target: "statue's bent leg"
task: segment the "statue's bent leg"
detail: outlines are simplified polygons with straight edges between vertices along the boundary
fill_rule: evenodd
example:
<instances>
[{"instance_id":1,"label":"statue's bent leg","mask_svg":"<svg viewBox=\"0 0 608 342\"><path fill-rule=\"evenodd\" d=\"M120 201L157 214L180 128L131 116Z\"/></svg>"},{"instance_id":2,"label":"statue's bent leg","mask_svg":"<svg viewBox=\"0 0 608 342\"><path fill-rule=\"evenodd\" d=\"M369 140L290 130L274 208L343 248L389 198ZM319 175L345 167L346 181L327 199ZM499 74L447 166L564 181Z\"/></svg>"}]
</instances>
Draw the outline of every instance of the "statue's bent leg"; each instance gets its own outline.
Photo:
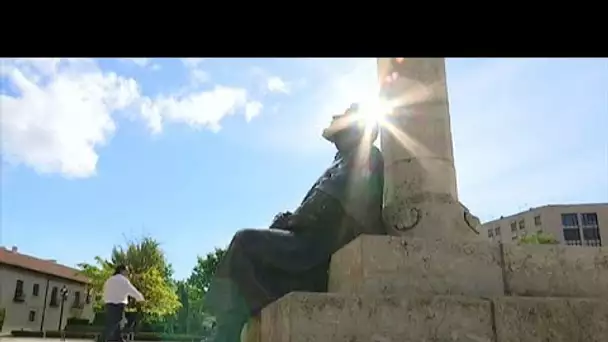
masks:
<instances>
[{"instance_id":1,"label":"statue's bent leg","mask_svg":"<svg viewBox=\"0 0 608 342\"><path fill-rule=\"evenodd\" d=\"M231 242L226 253L217 270L206 298L206 305L218 320L218 331L227 336L225 341L236 341L244 324L249 316L257 312L271 302L296 289L314 291L321 281L314 281L319 277L304 276L311 272L326 276L328 252L315 248L314 240L309 237L282 230L265 229L261 230L245 229L236 233Z\"/></svg>"}]
</instances>

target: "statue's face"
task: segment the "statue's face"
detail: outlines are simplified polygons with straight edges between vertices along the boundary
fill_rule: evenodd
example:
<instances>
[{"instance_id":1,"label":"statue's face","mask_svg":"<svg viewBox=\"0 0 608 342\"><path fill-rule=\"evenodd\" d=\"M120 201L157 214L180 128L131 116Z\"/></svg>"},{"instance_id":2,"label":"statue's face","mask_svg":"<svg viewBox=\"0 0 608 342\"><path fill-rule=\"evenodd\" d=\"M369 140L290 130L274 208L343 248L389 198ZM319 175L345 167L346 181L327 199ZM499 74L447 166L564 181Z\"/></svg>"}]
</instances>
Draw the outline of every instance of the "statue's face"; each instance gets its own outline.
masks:
<instances>
[{"instance_id":1,"label":"statue's face","mask_svg":"<svg viewBox=\"0 0 608 342\"><path fill-rule=\"evenodd\" d=\"M355 126L348 128L344 129L338 132L333 135L331 140L336 146L340 150L348 150L356 147L361 144L363 137L363 130Z\"/></svg>"},{"instance_id":2,"label":"statue's face","mask_svg":"<svg viewBox=\"0 0 608 342\"><path fill-rule=\"evenodd\" d=\"M323 133L323 137L332 142L335 138L334 136L340 133L345 129L349 127L352 123L352 117L347 115L334 115L329 125L324 129Z\"/></svg>"},{"instance_id":3,"label":"statue's face","mask_svg":"<svg viewBox=\"0 0 608 342\"><path fill-rule=\"evenodd\" d=\"M352 148L360 144L364 138L365 132L369 132L366 128L366 121L361 119L361 117L356 114L359 109L358 104L354 104L346 110L344 114L333 116L332 121L328 127L323 132L323 137L332 142L341 150ZM377 138L377 129L372 129L371 133L372 135L371 144Z\"/></svg>"}]
</instances>

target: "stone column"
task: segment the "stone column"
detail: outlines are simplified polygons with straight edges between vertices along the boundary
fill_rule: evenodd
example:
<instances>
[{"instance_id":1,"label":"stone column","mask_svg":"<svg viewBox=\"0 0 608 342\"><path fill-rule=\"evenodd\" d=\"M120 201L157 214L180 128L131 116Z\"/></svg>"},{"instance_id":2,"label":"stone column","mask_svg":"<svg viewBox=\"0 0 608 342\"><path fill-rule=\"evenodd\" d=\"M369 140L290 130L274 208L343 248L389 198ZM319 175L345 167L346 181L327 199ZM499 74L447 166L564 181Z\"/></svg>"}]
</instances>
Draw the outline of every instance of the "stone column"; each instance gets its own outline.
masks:
<instances>
[{"instance_id":1,"label":"stone column","mask_svg":"<svg viewBox=\"0 0 608 342\"><path fill-rule=\"evenodd\" d=\"M461 205L458 198L451 131L445 67L445 60L441 58L380 58L377 63L382 96L396 106L393 112L387 118L387 124L382 128L381 145L385 161L385 172L384 217L392 234L429 238L469 239L477 235L475 229L478 222L470 224L475 218L467 214L468 210Z\"/></svg>"}]
</instances>

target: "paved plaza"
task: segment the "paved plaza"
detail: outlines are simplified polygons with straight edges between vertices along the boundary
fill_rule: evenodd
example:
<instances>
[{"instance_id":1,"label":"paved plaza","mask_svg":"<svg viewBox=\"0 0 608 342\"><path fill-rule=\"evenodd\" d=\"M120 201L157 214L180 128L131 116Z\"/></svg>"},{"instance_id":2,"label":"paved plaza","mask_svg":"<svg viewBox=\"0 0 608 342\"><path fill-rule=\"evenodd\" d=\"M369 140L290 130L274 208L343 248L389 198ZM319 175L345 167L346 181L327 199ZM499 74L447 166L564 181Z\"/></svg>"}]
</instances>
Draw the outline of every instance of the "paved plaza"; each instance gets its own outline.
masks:
<instances>
[{"instance_id":1,"label":"paved plaza","mask_svg":"<svg viewBox=\"0 0 608 342\"><path fill-rule=\"evenodd\" d=\"M22 337L17 338L10 336L1 336L0 339L1 342L59 342L63 341L57 338L20 338ZM74 339L66 338L65 341L68 342L89 342L93 341L93 339L87 340L89 339Z\"/></svg>"},{"instance_id":2,"label":"paved plaza","mask_svg":"<svg viewBox=\"0 0 608 342\"><path fill-rule=\"evenodd\" d=\"M73 339L67 338L63 341L58 338L45 338L47 339L39 338L17 338L10 336L4 336L0 335L0 342L65 342L88 342L95 341L92 339ZM138 341L133 341L136 342ZM158 341L161 342L163 341Z\"/></svg>"}]
</instances>

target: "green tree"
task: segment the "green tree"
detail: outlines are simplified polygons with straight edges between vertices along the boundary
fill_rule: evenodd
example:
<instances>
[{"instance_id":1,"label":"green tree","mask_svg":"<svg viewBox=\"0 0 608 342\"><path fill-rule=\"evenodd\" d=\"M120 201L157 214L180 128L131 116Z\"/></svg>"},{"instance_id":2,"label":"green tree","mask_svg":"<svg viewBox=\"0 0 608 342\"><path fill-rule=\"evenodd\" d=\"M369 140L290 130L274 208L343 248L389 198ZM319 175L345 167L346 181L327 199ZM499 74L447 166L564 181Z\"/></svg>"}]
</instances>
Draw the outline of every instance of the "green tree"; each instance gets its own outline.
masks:
<instances>
[{"instance_id":1,"label":"green tree","mask_svg":"<svg viewBox=\"0 0 608 342\"><path fill-rule=\"evenodd\" d=\"M541 231L537 231L537 232L531 234L527 234L520 238L519 243L522 244L559 244L559 241L549 234Z\"/></svg>"},{"instance_id":2,"label":"green tree","mask_svg":"<svg viewBox=\"0 0 608 342\"><path fill-rule=\"evenodd\" d=\"M190 298L188 289L188 285L183 281L179 281L177 284L177 294L181 303L181 307L177 313L177 324L178 330L182 333L189 334L191 324L190 319Z\"/></svg>"},{"instance_id":3,"label":"green tree","mask_svg":"<svg viewBox=\"0 0 608 342\"><path fill-rule=\"evenodd\" d=\"M78 265L81 269L81 273L88 277L91 281L91 294L93 297L93 303L95 311L99 312L103 309L102 292L103 286L105 282L113 273L114 269L111 263L98 256L95 259L96 264L82 263Z\"/></svg>"},{"instance_id":4,"label":"green tree","mask_svg":"<svg viewBox=\"0 0 608 342\"><path fill-rule=\"evenodd\" d=\"M207 254L205 258L198 256L197 258L197 262L190 276L187 281L190 286L197 290L201 291L203 294L207 292L219 264L226 253L225 249L217 248L212 252Z\"/></svg>"},{"instance_id":5,"label":"green tree","mask_svg":"<svg viewBox=\"0 0 608 342\"><path fill-rule=\"evenodd\" d=\"M122 264L128 267L130 272L137 274L142 273L147 270L153 268L159 271L164 280L168 282L172 282L172 278L173 273L172 266L168 263L159 243L154 239L150 237L145 237L138 241L128 241L126 247L116 246L112 249L111 258L111 262L115 265Z\"/></svg>"},{"instance_id":6,"label":"green tree","mask_svg":"<svg viewBox=\"0 0 608 342\"><path fill-rule=\"evenodd\" d=\"M128 241L126 247L116 246L112 249L110 261L99 257L95 258L96 264L83 263L79 265L83 274L89 277L92 282L91 286L95 296L95 308L101 309L101 296L104 283L112 274L115 267L120 264L124 265L129 269L130 279L134 286L140 290L146 299L141 305L141 310L146 316L158 318L162 316L174 314L181 306L171 277L172 273L171 265L167 261L159 243L151 237L145 237L138 241Z\"/></svg>"},{"instance_id":7,"label":"green tree","mask_svg":"<svg viewBox=\"0 0 608 342\"><path fill-rule=\"evenodd\" d=\"M183 289L186 293L182 293L182 296L187 293L188 302L188 313L187 328L189 333L205 335L211 331L215 318L206 312L205 308L204 297L209 288L211 282L219 264L226 253L225 249L216 248L213 252L209 253L204 257L197 257L197 261L191 275L184 283Z\"/></svg>"}]
</instances>

